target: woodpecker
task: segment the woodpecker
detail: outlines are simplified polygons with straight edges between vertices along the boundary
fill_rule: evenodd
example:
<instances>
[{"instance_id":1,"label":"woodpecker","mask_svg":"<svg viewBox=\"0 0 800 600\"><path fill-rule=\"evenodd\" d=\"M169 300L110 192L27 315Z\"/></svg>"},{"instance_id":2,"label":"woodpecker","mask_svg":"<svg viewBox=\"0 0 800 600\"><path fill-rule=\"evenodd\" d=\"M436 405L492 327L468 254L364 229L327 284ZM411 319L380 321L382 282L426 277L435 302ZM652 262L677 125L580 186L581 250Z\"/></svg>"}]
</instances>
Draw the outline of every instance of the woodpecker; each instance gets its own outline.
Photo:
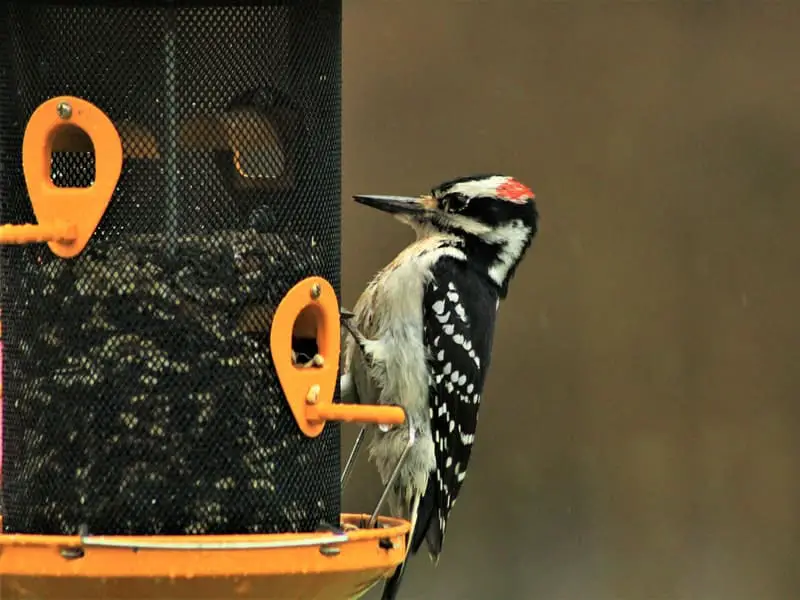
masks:
<instances>
[{"instance_id":1,"label":"woodpecker","mask_svg":"<svg viewBox=\"0 0 800 600\"><path fill-rule=\"evenodd\" d=\"M448 517L464 482L474 441L485 379L490 365L496 314L500 303L508 294L509 284L537 232L538 214L532 190L511 176L488 174L451 179L419 197L355 195L356 202L391 214L414 229L417 239L373 277L351 311L343 311L342 323L347 333L343 355L342 397L348 401L369 404L397 404L406 410L408 427L370 427L369 455L386 485L409 440L409 427L414 427L415 439L386 498L392 515L412 521L407 553L416 554L425 540L434 565L439 561ZM383 600L391 600L397 595L409 554L384 586Z\"/></svg>"}]
</instances>

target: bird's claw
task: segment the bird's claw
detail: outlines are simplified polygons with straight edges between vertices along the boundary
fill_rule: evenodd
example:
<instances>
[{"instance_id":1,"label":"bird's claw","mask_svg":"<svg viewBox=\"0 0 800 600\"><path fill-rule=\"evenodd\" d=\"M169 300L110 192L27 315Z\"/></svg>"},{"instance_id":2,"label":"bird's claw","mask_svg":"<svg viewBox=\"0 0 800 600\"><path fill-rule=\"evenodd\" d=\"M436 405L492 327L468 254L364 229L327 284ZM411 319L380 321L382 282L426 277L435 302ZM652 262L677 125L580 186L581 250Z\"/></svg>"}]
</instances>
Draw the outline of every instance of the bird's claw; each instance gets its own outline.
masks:
<instances>
[{"instance_id":1,"label":"bird's claw","mask_svg":"<svg viewBox=\"0 0 800 600\"><path fill-rule=\"evenodd\" d=\"M340 319L341 325L350 335L354 339L365 359L368 366L372 367L372 358L366 347L367 338L363 334L353 323L353 319L356 315L352 312L346 309L340 308Z\"/></svg>"},{"instance_id":2,"label":"bird's claw","mask_svg":"<svg viewBox=\"0 0 800 600\"><path fill-rule=\"evenodd\" d=\"M346 309L340 309L340 320L341 324L353 338L360 342L364 339L358 330L353 324L352 321L356 314Z\"/></svg>"}]
</instances>

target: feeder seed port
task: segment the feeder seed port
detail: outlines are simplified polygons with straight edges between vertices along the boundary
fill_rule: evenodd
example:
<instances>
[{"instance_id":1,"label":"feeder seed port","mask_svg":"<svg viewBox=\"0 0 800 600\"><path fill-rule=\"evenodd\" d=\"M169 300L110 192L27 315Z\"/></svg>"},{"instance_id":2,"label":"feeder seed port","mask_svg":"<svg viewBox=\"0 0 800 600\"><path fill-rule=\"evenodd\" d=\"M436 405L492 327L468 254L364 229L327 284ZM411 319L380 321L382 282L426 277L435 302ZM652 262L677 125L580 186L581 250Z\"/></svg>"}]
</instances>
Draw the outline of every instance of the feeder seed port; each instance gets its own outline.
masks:
<instances>
[{"instance_id":1,"label":"feeder seed port","mask_svg":"<svg viewBox=\"0 0 800 600\"><path fill-rule=\"evenodd\" d=\"M301 368L320 368L325 365L325 360L322 355L317 353L309 360L307 355L301 354L292 350L292 361L294 366ZM308 360L301 360L301 356L305 357Z\"/></svg>"},{"instance_id":2,"label":"feeder seed port","mask_svg":"<svg viewBox=\"0 0 800 600\"><path fill-rule=\"evenodd\" d=\"M96 106L78 97L64 96L49 99L38 106L28 121L23 139L22 150L23 173L37 224L0 224L0 244L25 244L46 242L53 253L60 258L73 258L83 251L105 213L120 177L123 163L122 141L112 121ZM49 173L55 133L63 125L63 121L70 120L88 136L96 150L96 177L92 186L77 188L59 188L52 185L41 185L42 173Z\"/></svg>"}]
</instances>

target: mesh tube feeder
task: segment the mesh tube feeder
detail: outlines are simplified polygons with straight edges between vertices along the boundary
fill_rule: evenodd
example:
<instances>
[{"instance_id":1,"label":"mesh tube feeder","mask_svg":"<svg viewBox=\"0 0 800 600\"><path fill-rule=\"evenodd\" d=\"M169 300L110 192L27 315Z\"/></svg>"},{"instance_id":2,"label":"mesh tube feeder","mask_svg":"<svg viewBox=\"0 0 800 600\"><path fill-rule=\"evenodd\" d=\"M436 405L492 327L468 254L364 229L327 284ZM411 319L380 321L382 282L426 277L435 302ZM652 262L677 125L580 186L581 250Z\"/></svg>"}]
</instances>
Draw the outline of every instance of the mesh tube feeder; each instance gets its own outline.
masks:
<instances>
[{"instance_id":1,"label":"mesh tube feeder","mask_svg":"<svg viewBox=\"0 0 800 600\"><path fill-rule=\"evenodd\" d=\"M341 0L306 0L223 4L184 2L91 3L8 0L0 4L0 277L3 351L0 424L0 597L353 599L393 572L405 555L409 522L380 516L381 500L371 515L341 513L341 489L351 464L340 470L340 421L402 425L406 417L399 407L348 405L338 403L340 238L340 70Z\"/></svg>"}]
</instances>

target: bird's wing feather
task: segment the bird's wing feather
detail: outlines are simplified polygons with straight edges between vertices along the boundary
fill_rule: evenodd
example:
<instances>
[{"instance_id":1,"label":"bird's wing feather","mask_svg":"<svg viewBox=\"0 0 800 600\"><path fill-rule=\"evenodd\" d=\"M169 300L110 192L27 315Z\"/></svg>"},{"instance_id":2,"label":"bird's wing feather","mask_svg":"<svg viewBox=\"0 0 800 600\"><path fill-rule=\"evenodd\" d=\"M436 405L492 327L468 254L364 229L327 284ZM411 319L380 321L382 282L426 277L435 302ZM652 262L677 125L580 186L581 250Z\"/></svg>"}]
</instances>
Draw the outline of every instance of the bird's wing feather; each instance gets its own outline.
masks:
<instances>
[{"instance_id":1,"label":"bird's wing feather","mask_svg":"<svg viewBox=\"0 0 800 600\"><path fill-rule=\"evenodd\" d=\"M430 363L429 401L437 470L431 473L426 492L420 503L417 527L411 542L411 551L416 553L423 539L427 540L431 555L436 559L441 551L447 519L464 481L474 441L482 392L490 360L498 298L496 290L485 285L468 265L450 258L444 258L433 267L433 278L427 285L423 302L424 339Z\"/></svg>"}]
</instances>

